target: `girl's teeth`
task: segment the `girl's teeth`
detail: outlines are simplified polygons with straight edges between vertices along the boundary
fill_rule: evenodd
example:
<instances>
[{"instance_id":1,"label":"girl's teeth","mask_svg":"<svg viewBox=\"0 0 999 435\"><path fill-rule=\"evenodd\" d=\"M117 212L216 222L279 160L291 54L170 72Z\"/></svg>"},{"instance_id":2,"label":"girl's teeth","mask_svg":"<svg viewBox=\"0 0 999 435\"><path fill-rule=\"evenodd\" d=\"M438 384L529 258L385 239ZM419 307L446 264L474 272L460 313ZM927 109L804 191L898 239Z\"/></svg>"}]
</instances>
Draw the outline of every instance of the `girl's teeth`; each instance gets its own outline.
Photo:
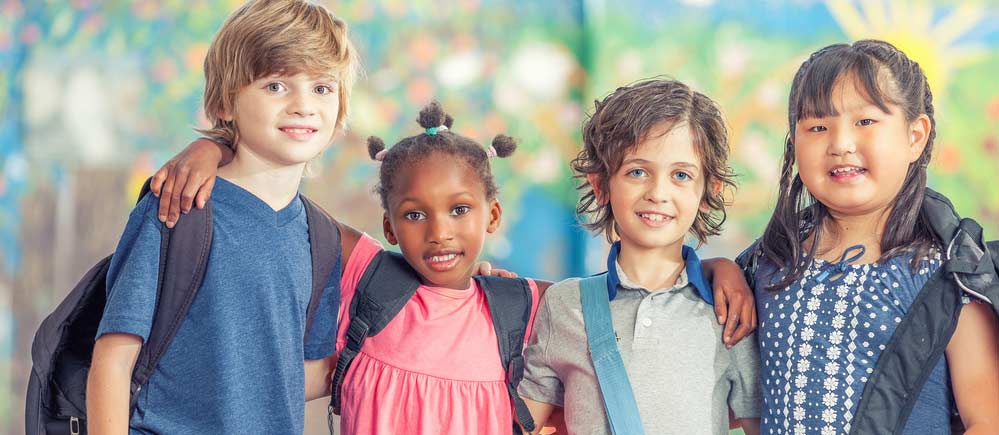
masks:
<instances>
[{"instance_id":1,"label":"girl's teeth","mask_svg":"<svg viewBox=\"0 0 999 435\"><path fill-rule=\"evenodd\" d=\"M457 254L447 254L449 255L436 256L432 256L431 259L432 262L444 262L449 261L455 258Z\"/></svg>"}]
</instances>

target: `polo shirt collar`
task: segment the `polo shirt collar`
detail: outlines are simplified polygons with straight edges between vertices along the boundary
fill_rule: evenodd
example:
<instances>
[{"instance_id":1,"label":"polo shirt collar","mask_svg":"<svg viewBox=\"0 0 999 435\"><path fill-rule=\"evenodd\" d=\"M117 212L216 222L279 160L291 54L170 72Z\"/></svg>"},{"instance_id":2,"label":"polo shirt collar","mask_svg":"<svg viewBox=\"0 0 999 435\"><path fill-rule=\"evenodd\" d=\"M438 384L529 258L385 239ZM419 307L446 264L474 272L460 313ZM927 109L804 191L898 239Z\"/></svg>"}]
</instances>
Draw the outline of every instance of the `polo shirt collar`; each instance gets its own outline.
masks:
<instances>
[{"instance_id":1,"label":"polo shirt collar","mask_svg":"<svg viewBox=\"0 0 999 435\"><path fill-rule=\"evenodd\" d=\"M682 246L682 257L685 264L685 268L684 272L689 283L694 287L701 298L709 304L713 305L713 293L710 285L705 278L702 270L700 261L693 248L686 245ZM617 296L618 287L622 281L618 271L617 263L617 259L620 252L620 243L619 241L612 244L608 254L606 275L609 298L611 301Z\"/></svg>"}]
</instances>

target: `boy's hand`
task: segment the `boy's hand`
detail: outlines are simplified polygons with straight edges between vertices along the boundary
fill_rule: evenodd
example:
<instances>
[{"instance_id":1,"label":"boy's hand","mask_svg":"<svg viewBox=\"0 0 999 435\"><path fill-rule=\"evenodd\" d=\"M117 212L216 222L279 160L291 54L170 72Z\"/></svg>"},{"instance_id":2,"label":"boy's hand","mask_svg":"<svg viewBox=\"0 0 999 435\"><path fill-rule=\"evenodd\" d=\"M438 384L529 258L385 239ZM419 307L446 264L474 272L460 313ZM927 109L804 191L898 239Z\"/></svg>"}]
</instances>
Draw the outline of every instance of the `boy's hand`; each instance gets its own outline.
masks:
<instances>
[{"instance_id":1,"label":"boy's hand","mask_svg":"<svg viewBox=\"0 0 999 435\"><path fill-rule=\"evenodd\" d=\"M515 273L504 269L497 268L493 268L491 264L486 261L482 261L477 264L476 273L474 274L485 276L492 276L508 278L516 278L519 276Z\"/></svg>"},{"instance_id":2,"label":"boy's hand","mask_svg":"<svg viewBox=\"0 0 999 435\"><path fill-rule=\"evenodd\" d=\"M737 264L730 260L722 258L701 261L706 277L712 283L715 301L714 308L720 324L724 324L723 341L730 348L754 331L757 326L757 316L753 294L745 280L741 269Z\"/></svg>"},{"instance_id":3,"label":"boy's hand","mask_svg":"<svg viewBox=\"0 0 999 435\"><path fill-rule=\"evenodd\" d=\"M160 199L158 216L160 221L165 222L168 228L172 228L178 220L181 211L187 213L195 203L198 208L203 208L209 198L213 188L218 166L232 160L232 151L225 147L205 138L199 138L190 144L180 153L169 161L153 175L150 187L153 194Z\"/></svg>"}]
</instances>

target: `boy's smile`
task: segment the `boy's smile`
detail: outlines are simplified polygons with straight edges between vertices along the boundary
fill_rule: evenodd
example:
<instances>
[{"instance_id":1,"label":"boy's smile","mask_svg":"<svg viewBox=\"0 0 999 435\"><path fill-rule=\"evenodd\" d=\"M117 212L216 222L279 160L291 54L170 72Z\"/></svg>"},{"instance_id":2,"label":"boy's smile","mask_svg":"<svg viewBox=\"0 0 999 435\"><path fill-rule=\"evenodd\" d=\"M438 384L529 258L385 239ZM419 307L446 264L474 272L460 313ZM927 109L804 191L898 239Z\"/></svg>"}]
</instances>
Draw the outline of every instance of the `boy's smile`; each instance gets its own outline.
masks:
<instances>
[{"instance_id":1,"label":"boy's smile","mask_svg":"<svg viewBox=\"0 0 999 435\"><path fill-rule=\"evenodd\" d=\"M398 244L408 263L415 268L424 285L457 289L467 289L486 234L498 229L501 213L498 201L486 199L485 187L471 167L460 159L444 154L436 153L406 165L396 176L396 188L389 194L388 207L383 223L386 238L390 244Z\"/></svg>"}]
</instances>

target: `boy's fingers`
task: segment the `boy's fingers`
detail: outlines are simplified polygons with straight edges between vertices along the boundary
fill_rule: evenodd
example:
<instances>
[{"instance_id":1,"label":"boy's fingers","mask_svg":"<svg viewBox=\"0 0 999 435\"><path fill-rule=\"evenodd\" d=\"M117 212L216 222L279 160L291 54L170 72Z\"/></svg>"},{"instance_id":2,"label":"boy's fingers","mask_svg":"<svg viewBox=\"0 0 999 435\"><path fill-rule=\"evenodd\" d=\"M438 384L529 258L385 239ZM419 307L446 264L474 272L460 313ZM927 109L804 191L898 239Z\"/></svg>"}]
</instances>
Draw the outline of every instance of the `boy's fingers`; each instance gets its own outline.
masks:
<instances>
[{"instance_id":1,"label":"boy's fingers","mask_svg":"<svg viewBox=\"0 0 999 435\"><path fill-rule=\"evenodd\" d=\"M732 345L733 341L734 334L739 324L739 317L737 311L732 311L726 320L724 329L723 334L723 342L730 347Z\"/></svg>"},{"instance_id":2,"label":"boy's fingers","mask_svg":"<svg viewBox=\"0 0 999 435\"><path fill-rule=\"evenodd\" d=\"M490 276L492 272L492 267L490 263L484 261L479 263L479 267L478 269L479 275L488 276Z\"/></svg>"},{"instance_id":3,"label":"boy's fingers","mask_svg":"<svg viewBox=\"0 0 999 435\"><path fill-rule=\"evenodd\" d=\"M176 177L170 173L163 184L163 186L159 201L158 219L162 222L167 223L167 227L172 227L168 221L169 210Z\"/></svg>"},{"instance_id":4,"label":"boy's fingers","mask_svg":"<svg viewBox=\"0 0 999 435\"><path fill-rule=\"evenodd\" d=\"M726 300L724 292L718 289L713 289L715 303L714 305L715 313L717 317L719 324L723 324L726 322L728 309L727 310L728 301Z\"/></svg>"},{"instance_id":5,"label":"boy's fingers","mask_svg":"<svg viewBox=\"0 0 999 435\"><path fill-rule=\"evenodd\" d=\"M158 170L156 172L151 178L150 187L151 192L157 197L160 197L161 190L163 185L167 178L168 173L173 164L172 161L168 161L165 165Z\"/></svg>"},{"instance_id":6,"label":"boy's fingers","mask_svg":"<svg viewBox=\"0 0 999 435\"><path fill-rule=\"evenodd\" d=\"M194 173L192 173L185 187L181 196L181 202L180 206L182 211L185 213L189 212L193 205L196 196L204 182L204 177Z\"/></svg>"},{"instance_id":7,"label":"boy's fingers","mask_svg":"<svg viewBox=\"0 0 999 435\"><path fill-rule=\"evenodd\" d=\"M198 208L204 208L205 205L210 197L214 185L215 177L209 177L199 191L196 197L196 203Z\"/></svg>"},{"instance_id":8,"label":"boy's fingers","mask_svg":"<svg viewBox=\"0 0 999 435\"><path fill-rule=\"evenodd\" d=\"M190 172L188 168L181 166L176 168L174 185L170 197L170 205L167 220L167 225L170 229L179 220L181 197L182 193L188 182Z\"/></svg>"}]
</instances>

